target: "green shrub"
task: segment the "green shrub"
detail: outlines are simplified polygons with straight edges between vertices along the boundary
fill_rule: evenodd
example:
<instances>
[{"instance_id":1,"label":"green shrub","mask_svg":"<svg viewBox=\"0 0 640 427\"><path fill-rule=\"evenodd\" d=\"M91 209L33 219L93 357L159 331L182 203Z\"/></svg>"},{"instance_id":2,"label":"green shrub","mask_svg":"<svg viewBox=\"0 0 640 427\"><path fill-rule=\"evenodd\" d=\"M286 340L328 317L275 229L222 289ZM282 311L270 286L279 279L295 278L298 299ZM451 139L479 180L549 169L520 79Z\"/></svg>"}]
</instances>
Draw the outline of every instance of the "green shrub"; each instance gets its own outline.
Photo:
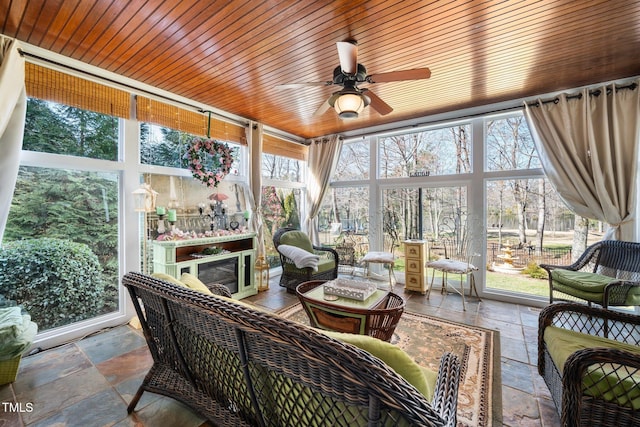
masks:
<instances>
[{"instance_id":1,"label":"green shrub","mask_svg":"<svg viewBox=\"0 0 640 427\"><path fill-rule=\"evenodd\" d=\"M105 303L105 284L102 273L102 268L97 257L87 245L61 239L42 238L12 241L0 249L0 294L23 305L41 331L83 320L102 314Z\"/></svg>"},{"instance_id":2,"label":"green shrub","mask_svg":"<svg viewBox=\"0 0 640 427\"><path fill-rule=\"evenodd\" d=\"M548 277L547 271L542 268L535 262L532 261L528 263L526 268L522 270L522 274L527 275L533 278L540 279L547 279Z\"/></svg>"}]
</instances>

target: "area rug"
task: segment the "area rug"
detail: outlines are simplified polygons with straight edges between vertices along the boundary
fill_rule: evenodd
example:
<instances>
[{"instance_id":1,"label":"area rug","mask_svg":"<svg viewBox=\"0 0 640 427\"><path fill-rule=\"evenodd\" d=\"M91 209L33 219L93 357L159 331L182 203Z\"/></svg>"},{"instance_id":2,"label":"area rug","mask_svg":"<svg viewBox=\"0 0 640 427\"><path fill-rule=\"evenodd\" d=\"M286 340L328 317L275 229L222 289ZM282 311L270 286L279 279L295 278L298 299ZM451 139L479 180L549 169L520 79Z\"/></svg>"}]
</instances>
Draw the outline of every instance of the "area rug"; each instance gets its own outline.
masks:
<instances>
[{"instance_id":1,"label":"area rug","mask_svg":"<svg viewBox=\"0 0 640 427\"><path fill-rule=\"evenodd\" d=\"M438 369L441 355L447 351L457 354L462 361L461 383L459 389L457 417L459 426L478 427L502 426L500 358L499 332L492 330L463 324L421 314L404 312L394 334L391 342L404 350L420 365L434 370ZM280 316L305 324L309 324L307 316L299 303L279 311Z\"/></svg>"}]
</instances>

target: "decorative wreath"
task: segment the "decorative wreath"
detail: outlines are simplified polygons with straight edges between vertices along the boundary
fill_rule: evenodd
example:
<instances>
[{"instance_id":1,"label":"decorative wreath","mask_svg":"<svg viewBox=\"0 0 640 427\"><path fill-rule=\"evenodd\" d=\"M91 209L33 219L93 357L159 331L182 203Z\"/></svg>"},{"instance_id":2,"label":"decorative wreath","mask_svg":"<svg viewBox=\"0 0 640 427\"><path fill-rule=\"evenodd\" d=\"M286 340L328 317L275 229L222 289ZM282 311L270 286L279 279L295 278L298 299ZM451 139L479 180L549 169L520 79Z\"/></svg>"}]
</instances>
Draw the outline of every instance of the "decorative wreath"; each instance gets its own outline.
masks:
<instances>
[{"instance_id":1,"label":"decorative wreath","mask_svg":"<svg viewBox=\"0 0 640 427\"><path fill-rule=\"evenodd\" d=\"M229 174L232 165L235 159L236 152L235 148L230 148L226 143L222 143L212 139L195 138L192 143L185 156L188 162L188 166L194 178L208 187L217 187L220 182ZM213 165L208 171L206 165Z\"/></svg>"}]
</instances>

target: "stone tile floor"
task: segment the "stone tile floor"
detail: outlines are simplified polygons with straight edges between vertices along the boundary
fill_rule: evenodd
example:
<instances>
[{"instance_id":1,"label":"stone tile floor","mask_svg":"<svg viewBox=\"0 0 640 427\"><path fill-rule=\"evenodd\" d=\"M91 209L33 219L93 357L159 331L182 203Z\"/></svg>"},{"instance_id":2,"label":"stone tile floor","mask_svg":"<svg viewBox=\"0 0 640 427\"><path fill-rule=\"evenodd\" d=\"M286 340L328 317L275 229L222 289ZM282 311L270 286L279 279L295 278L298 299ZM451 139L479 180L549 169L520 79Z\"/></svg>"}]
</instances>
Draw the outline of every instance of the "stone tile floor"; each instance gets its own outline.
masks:
<instances>
[{"instance_id":1,"label":"stone tile floor","mask_svg":"<svg viewBox=\"0 0 640 427\"><path fill-rule=\"evenodd\" d=\"M175 400L145 392L134 414L128 416L126 408L152 362L141 333L126 324L68 344L23 358L16 383L0 386L0 427L76 427L110 426L161 427L207 427L212 425ZM520 426L544 427L559 426L560 422L546 385L537 373L537 321L539 309L521 305L471 298L467 299L467 312L463 311L461 297L456 294L443 295L434 291L428 301L423 295L403 291L400 285L395 290L407 300L406 310L499 330L501 345L501 358L503 425L511 427ZM297 298L278 286L275 277L269 290L244 300L275 311L297 302Z\"/></svg>"}]
</instances>

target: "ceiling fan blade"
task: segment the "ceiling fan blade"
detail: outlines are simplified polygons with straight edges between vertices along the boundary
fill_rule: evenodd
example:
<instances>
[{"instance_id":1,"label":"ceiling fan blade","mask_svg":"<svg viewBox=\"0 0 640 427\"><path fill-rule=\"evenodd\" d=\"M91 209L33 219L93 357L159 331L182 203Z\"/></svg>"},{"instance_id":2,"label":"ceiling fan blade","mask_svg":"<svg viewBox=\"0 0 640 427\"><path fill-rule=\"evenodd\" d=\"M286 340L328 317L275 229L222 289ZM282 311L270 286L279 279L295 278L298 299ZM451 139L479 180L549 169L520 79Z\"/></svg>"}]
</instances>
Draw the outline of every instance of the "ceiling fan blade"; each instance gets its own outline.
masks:
<instances>
[{"instance_id":1,"label":"ceiling fan blade","mask_svg":"<svg viewBox=\"0 0 640 427\"><path fill-rule=\"evenodd\" d=\"M402 70L370 75L369 77L368 75L366 81L370 83L392 82L395 81L418 80L430 78L431 74L429 68L417 68L419 69Z\"/></svg>"},{"instance_id":2,"label":"ceiling fan blade","mask_svg":"<svg viewBox=\"0 0 640 427\"><path fill-rule=\"evenodd\" d=\"M326 81L322 82L302 82L298 83L280 84L275 86L275 88L280 89L286 89L306 87L312 87L329 86L333 84L333 82L329 81Z\"/></svg>"},{"instance_id":3,"label":"ceiling fan blade","mask_svg":"<svg viewBox=\"0 0 640 427\"><path fill-rule=\"evenodd\" d=\"M357 61L358 51L357 42L346 41L344 42L337 42L337 46L340 63L341 68L343 73L352 75L356 74L357 70Z\"/></svg>"},{"instance_id":4,"label":"ceiling fan blade","mask_svg":"<svg viewBox=\"0 0 640 427\"><path fill-rule=\"evenodd\" d=\"M386 115L392 112L393 108L390 106L374 93L368 89L361 89L365 96L369 97L370 101L370 106L380 114L382 115Z\"/></svg>"},{"instance_id":5,"label":"ceiling fan blade","mask_svg":"<svg viewBox=\"0 0 640 427\"><path fill-rule=\"evenodd\" d=\"M316 117L323 115L327 110L331 107L328 100L325 100L318 108L314 113L313 116Z\"/></svg>"}]
</instances>

